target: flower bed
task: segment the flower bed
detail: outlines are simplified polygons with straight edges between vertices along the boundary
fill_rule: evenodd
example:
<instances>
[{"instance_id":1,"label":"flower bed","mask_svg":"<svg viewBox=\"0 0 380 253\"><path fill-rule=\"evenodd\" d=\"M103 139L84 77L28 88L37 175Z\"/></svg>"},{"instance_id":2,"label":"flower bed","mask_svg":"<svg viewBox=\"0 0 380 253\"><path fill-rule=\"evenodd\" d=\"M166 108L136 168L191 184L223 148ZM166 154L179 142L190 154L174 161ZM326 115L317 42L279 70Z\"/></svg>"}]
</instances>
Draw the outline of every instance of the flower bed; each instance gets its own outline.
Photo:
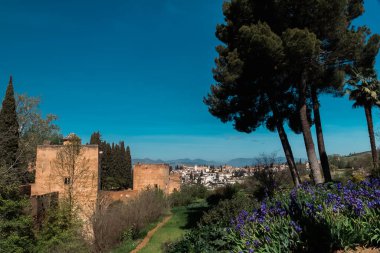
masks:
<instances>
[{"instance_id":1,"label":"flower bed","mask_svg":"<svg viewBox=\"0 0 380 253\"><path fill-rule=\"evenodd\" d=\"M278 193L273 199L262 202L261 207L251 212L242 209L239 215L231 220L231 226L228 230L229 234L229 239L234 246L234 252L327 252L339 249L353 248L357 246L378 246L380 242L380 178L370 178L358 183L348 182L345 186L340 183L317 186L306 184L287 193Z\"/></svg>"}]
</instances>

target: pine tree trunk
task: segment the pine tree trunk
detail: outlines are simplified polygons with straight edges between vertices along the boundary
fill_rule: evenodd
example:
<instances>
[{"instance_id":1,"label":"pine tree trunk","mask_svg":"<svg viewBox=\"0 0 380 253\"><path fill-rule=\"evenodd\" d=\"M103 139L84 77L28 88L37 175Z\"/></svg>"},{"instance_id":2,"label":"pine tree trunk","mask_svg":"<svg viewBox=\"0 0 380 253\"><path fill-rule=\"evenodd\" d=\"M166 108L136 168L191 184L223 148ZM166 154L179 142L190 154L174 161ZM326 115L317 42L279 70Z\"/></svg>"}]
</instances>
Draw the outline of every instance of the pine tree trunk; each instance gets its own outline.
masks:
<instances>
[{"instance_id":1,"label":"pine tree trunk","mask_svg":"<svg viewBox=\"0 0 380 253\"><path fill-rule=\"evenodd\" d=\"M368 129L369 136L370 140L373 163L373 166L375 170L378 168L378 158L375 140L373 126L372 114L372 110L371 106L364 106L366 117Z\"/></svg>"},{"instance_id":2,"label":"pine tree trunk","mask_svg":"<svg viewBox=\"0 0 380 253\"><path fill-rule=\"evenodd\" d=\"M329 163L327 153L325 147L323 134L321 121L319 109L319 103L316 90L315 88L312 88L311 94L313 103L314 120L316 131L317 141L320 159L324 177L325 181L330 182L332 179L330 171Z\"/></svg>"},{"instance_id":3,"label":"pine tree trunk","mask_svg":"<svg viewBox=\"0 0 380 253\"><path fill-rule=\"evenodd\" d=\"M306 85L305 80L302 80L302 86L299 91L300 93L300 102L299 109L302 131L306 150L311 171L312 171L313 180L315 184L319 184L323 183L322 175L316 154L313 140L307 115L306 96Z\"/></svg>"},{"instance_id":4,"label":"pine tree trunk","mask_svg":"<svg viewBox=\"0 0 380 253\"><path fill-rule=\"evenodd\" d=\"M282 123L278 123L277 125L277 129L282 145L285 155L289 168L293 181L293 182L295 186L299 186L301 182L294 158L290 144L288 140L287 135L283 127Z\"/></svg>"}]
</instances>

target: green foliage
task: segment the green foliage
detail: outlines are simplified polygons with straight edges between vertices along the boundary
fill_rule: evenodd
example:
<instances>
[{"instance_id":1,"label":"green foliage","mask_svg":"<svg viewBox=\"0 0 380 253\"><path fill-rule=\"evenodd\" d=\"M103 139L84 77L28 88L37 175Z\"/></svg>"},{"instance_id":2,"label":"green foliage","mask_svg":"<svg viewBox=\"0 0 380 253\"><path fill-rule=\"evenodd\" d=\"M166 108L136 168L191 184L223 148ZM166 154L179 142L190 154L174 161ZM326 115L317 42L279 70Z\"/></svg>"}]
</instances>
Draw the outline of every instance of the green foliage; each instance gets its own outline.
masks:
<instances>
[{"instance_id":1,"label":"green foliage","mask_svg":"<svg viewBox=\"0 0 380 253\"><path fill-rule=\"evenodd\" d=\"M174 207L177 206L186 206L190 204L196 200L197 199L204 199L208 193L208 191L206 187L202 185L198 184L183 184L185 185L181 185L181 187L180 191L174 191L169 197L169 201L170 205Z\"/></svg>"},{"instance_id":2,"label":"green foliage","mask_svg":"<svg viewBox=\"0 0 380 253\"><path fill-rule=\"evenodd\" d=\"M339 184L329 184L315 187L307 184L290 192L277 193L273 199L262 202L260 208L251 212L244 210L232 221L229 237L235 251L247 252L252 249L256 252L281 252L290 250L296 252L328 252L338 249L352 248L358 246L378 246L377 232L380 228L379 215L379 199L380 179L367 179L357 184L350 182L345 185Z\"/></svg>"},{"instance_id":3,"label":"green foliage","mask_svg":"<svg viewBox=\"0 0 380 253\"><path fill-rule=\"evenodd\" d=\"M364 13L363 1L299 1L295 0L277 1L259 1L233 0L223 4L224 23L217 26L216 36L222 43L217 49L216 67L213 71L216 84L212 85L210 92L204 101L212 115L219 118L223 122L233 121L235 130L249 133L264 125L270 130L279 132L290 169L294 175L294 158L286 136L281 129L284 123L288 123L291 129L297 133L303 133L309 159L315 182L319 183L323 181L316 156L310 126L313 122L311 115L314 108L314 116L319 114L318 94L325 92L343 95L343 66L357 58L357 46L360 42L364 28L356 29L351 27L352 20ZM329 173L327 159L321 155L327 180ZM320 142L323 132L317 129ZM321 127L319 118L315 121Z\"/></svg>"},{"instance_id":4,"label":"green foliage","mask_svg":"<svg viewBox=\"0 0 380 253\"><path fill-rule=\"evenodd\" d=\"M239 214L242 209L247 210L251 210L258 206L257 202L243 193L235 195L232 199L221 200L216 206L212 208L202 216L200 223L201 227L206 226L214 226L227 227L230 225L231 217L235 217Z\"/></svg>"},{"instance_id":5,"label":"green foliage","mask_svg":"<svg viewBox=\"0 0 380 253\"><path fill-rule=\"evenodd\" d=\"M90 140L90 144L97 144L102 152L101 159L101 188L104 190L117 190L124 189L133 188L132 167L132 163L131 154L129 146L125 147L124 141L119 142L119 144L109 143L102 141L100 131L92 133Z\"/></svg>"},{"instance_id":6,"label":"green foliage","mask_svg":"<svg viewBox=\"0 0 380 253\"><path fill-rule=\"evenodd\" d=\"M232 185L228 184L228 185L221 187L215 189L207 198L207 203L211 206L213 206L217 205L220 201L233 198L237 195L241 188L240 185L234 184L236 185Z\"/></svg>"},{"instance_id":7,"label":"green foliage","mask_svg":"<svg viewBox=\"0 0 380 253\"><path fill-rule=\"evenodd\" d=\"M339 169L343 169L350 168L348 169L354 168L356 169L363 168L367 170L372 169L371 158L372 160L371 153L364 152L366 153L355 154L346 156L334 155L329 156L329 161L331 165L333 165Z\"/></svg>"},{"instance_id":8,"label":"green foliage","mask_svg":"<svg viewBox=\"0 0 380 253\"><path fill-rule=\"evenodd\" d=\"M12 177L8 174L4 173L5 168L0 168L0 175L2 175L0 179L0 252L3 253L15 252L20 253L33 251L35 241L34 240L33 225L31 217L26 214L26 210L29 210L29 202L27 198L20 195L17 180L17 176Z\"/></svg>"},{"instance_id":9,"label":"green foliage","mask_svg":"<svg viewBox=\"0 0 380 253\"><path fill-rule=\"evenodd\" d=\"M43 118L39 109L40 99L35 97L30 97L24 94L22 95L17 95L16 99L17 105L17 117L20 131L19 150L20 161L18 165L20 171L23 171L22 175L26 176L21 178L25 184L34 181L30 174L26 173L25 172L29 166L35 164L37 145L42 145L45 141L49 141L52 144L59 144L62 138L59 127L53 123L57 120L57 116L50 114L46 115L46 118Z\"/></svg>"},{"instance_id":10,"label":"green foliage","mask_svg":"<svg viewBox=\"0 0 380 253\"><path fill-rule=\"evenodd\" d=\"M207 253L226 252L230 252L231 248L228 243L226 230L222 228L215 226L203 226L205 227L195 229L185 235L180 241L172 243L168 243L164 245L164 251L167 253L180 253L184 252L193 253Z\"/></svg>"},{"instance_id":11,"label":"green foliage","mask_svg":"<svg viewBox=\"0 0 380 253\"><path fill-rule=\"evenodd\" d=\"M82 229L82 223L76 215L72 213L70 205L61 201L59 206L53 207L49 210L44 220L41 228L38 234L35 252L42 252L46 253L55 252L69 253L70 252L89 252L89 247L86 242L81 233Z\"/></svg>"},{"instance_id":12,"label":"green foliage","mask_svg":"<svg viewBox=\"0 0 380 253\"><path fill-rule=\"evenodd\" d=\"M321 186L313 186L309 184L305 184L290 191L277 192L272 199L267 199L259 204L252 201L245 195L239 195L232 199L222 201L215 207L204 214L197 228L192 230L179 241L167 244L165 248L166 252L301 252L331 252L335 250L353 248L357 246L379 246L380 216L379 207L380 179L373 178L357 183L349 182L345 185L339 184L328 184Z\"/></svg>"},{"instance_id":13,"label":"green foliage","mask_svg":"<svg viewBox=\"0 0 380 253\"><path fill-rule=\"evenodd\" d=\"M14 95L14 90L11 76L5 95L0 112L0 165L4 165L8 167L14 167L18 161L17 158L19 146L19 125L17 119L16 107L16 103Z\"/></svg>"},{"instance_id":14,"label":"green foliage","mask_svg":"<svg viewBox=\"0 0 380 253\"><path fill-rule=\"evenodd\" d=\"M239 214L242 208L249 210L253 208L258 204L245 194L239 194L235 191L231 191L231 188L225 192L230 192L224 196L231 196L229 193L234 192L233 197L230 199L219 200L219 203L208 211L204 213L197 226L188 233L180 240L176 242L167 243L164 248L165 252L230 252L232 244L230 242L226 228L229 226L231 218Z\"/></svg>"}]
</instances>

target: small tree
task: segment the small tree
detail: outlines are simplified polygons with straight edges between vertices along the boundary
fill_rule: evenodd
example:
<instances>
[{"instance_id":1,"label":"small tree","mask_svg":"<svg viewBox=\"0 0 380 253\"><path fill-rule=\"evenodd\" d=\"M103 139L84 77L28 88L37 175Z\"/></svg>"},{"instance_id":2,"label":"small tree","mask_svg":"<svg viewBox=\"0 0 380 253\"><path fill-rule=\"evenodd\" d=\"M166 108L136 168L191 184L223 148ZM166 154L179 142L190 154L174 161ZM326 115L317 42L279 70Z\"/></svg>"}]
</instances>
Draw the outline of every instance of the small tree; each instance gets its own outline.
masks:
<instances>
[{"instance_id":1,"label":"small tree","mask_svg":"<svg viewBox=\"0 0 380 253\"><path fill-rule=\"evenodd\" d=\"M45 140L55 144L60 144L61 136L59 127L53 122L57 120L57 116L50 114L46 115L46 119L42 117L39 108L40 99L35 97L30 97L24 94L16 96L17 109L16 107L20 136L19 141L19 161L18 166L21 173L22 180L29 183L32 179L22 175L29 175L26 168L35 166L37 146L43 144Z\"/></svg>"},{"instance_id":2,"label":"small tree","mask_svg":"<svg viewBox=\"0 0 380 253\"><path fill-rule=\"evenodd\" d=\"M57 175L56 179L59 183L64 182L65 184L64 200L68 207L70 216L74 216L75 211L79 208L79 201L78 197L86 198L85 197L86 192L80 189L86 189L91 183L91 179L90 181L92 175L88 166L89 160L83 156L83 152L79 137L72 135L69 138L69 142L63 145L63 147L57 154L55 161L55 174Z\"/></svg>"}]
</instances>

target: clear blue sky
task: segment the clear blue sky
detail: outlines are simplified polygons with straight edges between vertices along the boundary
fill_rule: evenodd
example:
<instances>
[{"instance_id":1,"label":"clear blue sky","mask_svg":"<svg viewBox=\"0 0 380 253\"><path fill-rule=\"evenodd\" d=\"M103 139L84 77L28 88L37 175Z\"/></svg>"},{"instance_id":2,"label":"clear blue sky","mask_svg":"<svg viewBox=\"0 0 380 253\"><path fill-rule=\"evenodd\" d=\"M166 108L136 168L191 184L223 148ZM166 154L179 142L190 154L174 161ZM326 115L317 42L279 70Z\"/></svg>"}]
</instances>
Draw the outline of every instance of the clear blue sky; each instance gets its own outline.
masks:
<instances>
[{"instance_id":1,"label":"clear blue sky","mask_svg":"<svg viewBox=\"0 0 380 253\"><path fill-rule=\"evenodd\" d=\"M42 97L41 109L44 114L53 113L59 116L59 124L64 135L74 131L86 142L93 131L99 130L108 141L124 140L131 146L133 158L159 158L163 159L196 158L223 160L240 157L253 157L263 152L277 152L283 155L278 136L263 129L251 134L239 133L210 115L202 101L213 81L211 72L216 54L214 49L218 42L214 35L216 24L223 21L221 8L223 0L145 0L81 1L67 0L63 1L39 0L0 0L0 96L3 96L9 75L13 75L16 92ZM351 109L351 103L344 99L323 97L321 102L327 152L345 154L370 149L363 109ZM357 24L366 24L375 32L380 33L380 2L376 0L366 0L366 14L358 20ZM302 136L290 134L290 139L296 157L306 157ZM379 128L379 112L374 111L375 127Z\"/></svg>"}]
</instances>

